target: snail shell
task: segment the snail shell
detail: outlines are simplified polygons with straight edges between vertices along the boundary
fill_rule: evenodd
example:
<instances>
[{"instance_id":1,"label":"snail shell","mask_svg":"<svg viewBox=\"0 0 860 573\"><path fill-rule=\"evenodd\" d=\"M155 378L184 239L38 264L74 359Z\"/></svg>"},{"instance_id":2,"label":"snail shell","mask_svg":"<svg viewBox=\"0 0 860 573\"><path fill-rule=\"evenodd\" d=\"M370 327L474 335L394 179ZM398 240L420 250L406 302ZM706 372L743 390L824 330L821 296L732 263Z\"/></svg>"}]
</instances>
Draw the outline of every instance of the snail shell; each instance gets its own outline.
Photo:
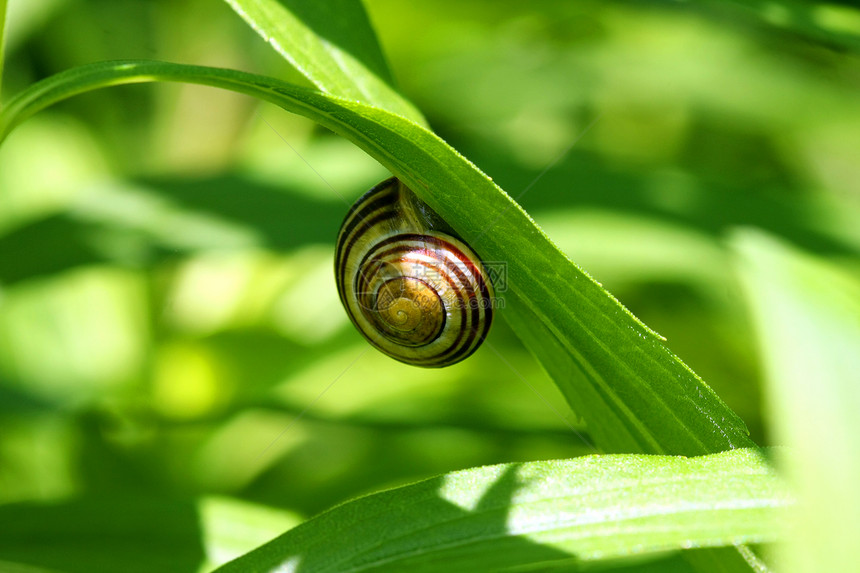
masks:
<instances>
[{"instance_id":1,"label":"snail shell","mask_svg":"<svg viewBox=\"0 0 860 573\"><path fill-rule=\"evenodd\" d=\"M476 254L451 231L438 216L398 179L391 178L374 187L353 205L342 224L336 245L335 270L338 291L342 302L353 323L372 345L399 361L422 367L443 367L463 360L478 348L489 330L492 320L493 289L483 266Z\"/></svg>"}]
</instances>

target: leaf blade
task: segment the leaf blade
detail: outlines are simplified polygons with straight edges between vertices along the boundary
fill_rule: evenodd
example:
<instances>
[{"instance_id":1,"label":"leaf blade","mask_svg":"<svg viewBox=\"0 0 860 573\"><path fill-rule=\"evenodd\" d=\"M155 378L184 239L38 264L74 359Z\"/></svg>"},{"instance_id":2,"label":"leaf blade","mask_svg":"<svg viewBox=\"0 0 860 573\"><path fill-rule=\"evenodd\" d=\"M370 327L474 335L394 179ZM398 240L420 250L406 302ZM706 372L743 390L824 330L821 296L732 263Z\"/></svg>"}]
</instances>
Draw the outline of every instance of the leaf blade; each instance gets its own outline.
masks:
<instances>
[{"instance_id":1,"label":"leaf blade","mask_svg":"<svg viewBox=\"0 0 860 573\"><path fill-rule=\"evenodd\" d=\"M509 293L499 293L512 309L507 312L515 329L548 370L567 400L585 416L597 446L611 452L698 455L753 445L742 421L686 365L662 344L662 340L562 253L515 202L465 158L431 132L398 115L261 76L230 70L154 62L111 62L80 67L39 82L11 101L0 117L0 139L27 116L55 102L78 93L115 84L148 81L179 81L197 83L246 93L312 119L355 143L405 182L462 235L485 260L504 261L508 266ZM564 360L555 359L553 354L564 349Z\"/></svg>"},{"instance_id":2,"label":"leaf blade","mask_svg":"<svg viewBox=\"0 0 860 573\"><path fill-rule=\"evenodd\" d=\"M418 110L391 87L393 80L363 4L358 0L330 0L310 3L294 0L225 0L255 31L297 70L323 92L386 109L425 126L426 121Z\"/></svg>"},{"instance_id":3,"label":"leaf blade","mask_svg":"<svg viewBox=\"0 0 860 573\"><path fill-rule=\"evenodd\" d=\"M310 520L251 553L219 569L223 573L234 571L273 571L289 562L299 571L434 571L444 564L445 570L460 571L556 562L596 563L635 555L647 555L689 547L714 547L773 539L776 522L790 503L790 496L758 450L741 450L697 458L632 455L612 455L474 468L354 500Z\"/></svg>"}]
</instances>

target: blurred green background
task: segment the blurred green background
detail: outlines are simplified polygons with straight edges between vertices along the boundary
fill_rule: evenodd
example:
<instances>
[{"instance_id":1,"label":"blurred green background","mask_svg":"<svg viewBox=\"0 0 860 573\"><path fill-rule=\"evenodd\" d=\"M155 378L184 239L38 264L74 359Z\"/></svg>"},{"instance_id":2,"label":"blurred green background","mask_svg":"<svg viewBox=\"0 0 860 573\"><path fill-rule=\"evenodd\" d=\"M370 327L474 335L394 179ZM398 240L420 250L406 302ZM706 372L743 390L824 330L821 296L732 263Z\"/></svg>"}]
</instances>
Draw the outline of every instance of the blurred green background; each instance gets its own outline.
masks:
<instances>
[{"instance_id":1,"label":"blurred green background","mask_svg":"<svg viewBox=\"0 0 860 573\"><path fill-rule=\"evenodd\" d=\"M240 95L197 86L143 85L113 88L78 97L26 121L0 149L0 525L18 523L0 542L0 559L82 571L106 556L63 533L110 530L126 556L140 552L140 570L152 570L152 556L125 534L170 538L176 549L162 570L191 571L249 548L306 517L360 494L475 465L576 456L594 451L566 426L580 423L502 319L497 321L488 341L510 364L485 347L465 363L438 372L401 365L374 351L355 333L337 299L331 268L333 243L347 204L388 174L362 151L310 122ZM402 92L424 111L434 129L516 198L564 251L650 326L743 417L758 443L772 443L761 411L761 358L725 239L738 227L758 227L858 276L860 268L860 65L852 38L860 29L859 12L839 4L800 9L793 3L555 2L369 0L367 6ZM4 98L53 73L94 60L142 58L229 67L303 81L224 4L205 0L11 0ZM247 530L224 529L240 515Z\"/></svg>"}]
</instances>

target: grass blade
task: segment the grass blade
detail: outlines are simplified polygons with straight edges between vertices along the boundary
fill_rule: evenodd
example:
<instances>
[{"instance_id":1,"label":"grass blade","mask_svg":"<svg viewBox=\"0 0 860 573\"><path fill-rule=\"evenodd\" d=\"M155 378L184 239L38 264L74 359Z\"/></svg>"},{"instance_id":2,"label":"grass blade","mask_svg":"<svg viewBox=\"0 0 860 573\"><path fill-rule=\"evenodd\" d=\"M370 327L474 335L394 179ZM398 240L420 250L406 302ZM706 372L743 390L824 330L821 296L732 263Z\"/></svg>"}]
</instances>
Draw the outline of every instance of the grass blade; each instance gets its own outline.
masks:
<instances>
[{"instance_id":1,"label":"grass blade","mask_svg":"<svg viewBox=\"0 0 860 573\"><path fill-rule=\"evenodd\" d=\"M555 564L595 564L633 555L641 556L692 547L711 547L773 540L776 527L791 499L759 450L741 450L697 458L670 456L614 455L502 465L466 470L354 500L306 522L256 550L217 570L222 573L283 571L462 571L511 569L539 564L548 568Z\"/></svg>"},{"instance_id":2,"label":"grass blade","mask_svg":"<svg viewBox=\"0 0 860 573\"><path fill-rule=\"evenodd\" d=\"M309 2L302 0L225 0L244 20L296 69L323 92L382 108L403 116L423 125L427 122L418 110L392 88L393 81L364 7L360 0L332 0Z\"/></svg>"}]
</instances>

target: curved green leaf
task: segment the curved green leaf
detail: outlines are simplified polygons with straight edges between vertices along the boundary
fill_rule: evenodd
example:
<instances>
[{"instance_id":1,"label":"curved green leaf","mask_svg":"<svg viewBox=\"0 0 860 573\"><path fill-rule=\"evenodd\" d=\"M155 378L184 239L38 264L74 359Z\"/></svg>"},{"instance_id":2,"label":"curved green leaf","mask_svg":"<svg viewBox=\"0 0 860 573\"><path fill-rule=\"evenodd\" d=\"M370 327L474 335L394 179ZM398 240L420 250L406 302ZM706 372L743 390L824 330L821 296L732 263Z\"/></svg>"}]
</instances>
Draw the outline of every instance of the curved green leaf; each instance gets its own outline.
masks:
<instances>
[{"instance_id":1,"label":"curved green leaf","mask_svg":"<svg viewBox=\"0 0 860 573\"><path fill-rule=\"evenodd\" d=\"M462 471L351 501L306 522L248 554L220 568L218 572L331 571L466 571L511 569L539 563L545 565L595 562L693 547L711 547L772 540L791 498L759 450L739 450L697 458L670 456L612 455L492 466Z\"/></svg>"},{"instance_id":2,"label":"curved green leaf","mask_svg":"<svg viewBox=\"0 0 860 573\"><path fill-rule=\"evenodd\" d=\"M304 0L225 0L248 24L297 70L323 92L383 108L426 126L426 121L418 110L391 87L393 81L361 0L334 0L308 2Z\"/></svg>"},{"instance_id":3,"label":"curved green leaf","mask_svg":"<svg viewBox=\"0 0 860 573\"><path fill-rule=\"evenodd\" d=\"M150 81L178 81L209 85L252 95L312 119L354 142L400 178L459 232L486 261L499 261L508 267L507 291L497 293L505 308L501 312L549 372L572 407L584 417L597 446L607 451L697 455L752 445L743 422L691 370L664 346L660 337L646 327L605 290L559 251L521 208L477 168L434 134L396 114L261 76L236 71L156 62L106 62L73 69L35 84L13 99L0 117L0 142L18 122L42 108L78 93L115 84Z\"/></svg>"}]
</instances>

